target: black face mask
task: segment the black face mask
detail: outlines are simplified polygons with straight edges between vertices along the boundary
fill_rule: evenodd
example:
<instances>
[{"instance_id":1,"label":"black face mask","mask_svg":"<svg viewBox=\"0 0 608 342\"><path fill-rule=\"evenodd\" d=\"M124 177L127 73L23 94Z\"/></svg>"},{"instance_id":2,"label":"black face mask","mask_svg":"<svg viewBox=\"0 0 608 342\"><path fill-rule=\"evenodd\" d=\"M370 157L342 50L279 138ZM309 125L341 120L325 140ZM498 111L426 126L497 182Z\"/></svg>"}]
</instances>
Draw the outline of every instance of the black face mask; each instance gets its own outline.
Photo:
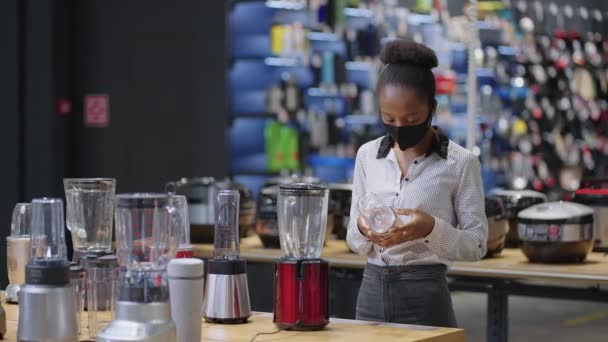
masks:
<instances>
[{"instance_id":1,"label":"black face mask","mask_svg":"<svg viewBox=\"0 0 608 342\"><path fill-rule=\"evenodd\" d=\"M387 132L398 146L403 151L416 145L423 139L426 133L431 126L432 118L432 112L428 117L426 121L418 125L412 126L396 126L390 125L385 123L384 125Z\"/></svg>"}]
</instances>

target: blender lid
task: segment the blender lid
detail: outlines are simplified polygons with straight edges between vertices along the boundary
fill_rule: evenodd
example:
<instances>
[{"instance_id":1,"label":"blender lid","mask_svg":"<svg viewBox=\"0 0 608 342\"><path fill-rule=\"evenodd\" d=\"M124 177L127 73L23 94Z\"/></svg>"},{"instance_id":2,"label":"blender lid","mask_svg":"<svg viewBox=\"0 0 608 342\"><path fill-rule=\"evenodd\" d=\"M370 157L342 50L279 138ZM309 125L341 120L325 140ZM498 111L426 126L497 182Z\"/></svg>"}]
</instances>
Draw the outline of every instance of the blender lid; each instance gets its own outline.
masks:
<instances>
[{"instance_id":1,"label":"blender lid","mask_svg":"<svg viewBox=\"0 0 608 342\"><path fill-rule=\"evenodd\" d=\"M129 193L125 194L117 194L115 198L117 208L147 208L167 205L169 201L169 197L167 194L159 193Z\"/></svg>"},{"instance_id":2,"label":"blender lid","mask_svg":"<svg viewBox=\"0 0 608 342\"><path fill-rule=\"evenodd\" d=\"M608 206L608 188L583 188L575 191L574 201L578 203L589 205L598 206Z\"/></svg>"},{"instance_id":3,"label":"blender lid","mask_svg":"<svg viewBox=\"0 0 608 342\"><path fill-rule=\"evenodd\" d=\"M204 265L202 260L194 258L183 258L181 259L174 259L170 261L167 267L167 273L168 277L182 278L185 277L202 277L204 273Z\"/></svg>"},{"instance_id":4,"label":"blender lid","mask_svg":"<svg viewBox=\"0 0 608 342\"><path fill-rule=\"evenodd\" d=\"M489 196L485 197L485 209L486 217L490 218L491 217L503 217L505 214L505 210L502 201L500 197L494 196Z\"/></svg>"},{"instance_id":5,"label":"blender lid","mask_svg":"<svg viewBox=\"0 0 608 342\"><path fill-rule=\"evenodd\" d=\"M278 186L281 194L295 195L318 196L324 196L328 190L326 186L318 184L300 183L295 183L291 184L286 184Z\"/></svg>"},{"instance_id":6,"label":"blender lid","mask_svg":"<svg viewBox=\"0 0 608 342\"><path fill-rule=\"evenodd\" d=\"M572 222L586 223L590 220L592 223L594 212L592 208L578 203L559 201L557 202L540 203L523 210L519 212L518 219L520 223L533 222L546 222L557 223L558 220L561 223L574 223Z\"/></svg>"}]
</instances>

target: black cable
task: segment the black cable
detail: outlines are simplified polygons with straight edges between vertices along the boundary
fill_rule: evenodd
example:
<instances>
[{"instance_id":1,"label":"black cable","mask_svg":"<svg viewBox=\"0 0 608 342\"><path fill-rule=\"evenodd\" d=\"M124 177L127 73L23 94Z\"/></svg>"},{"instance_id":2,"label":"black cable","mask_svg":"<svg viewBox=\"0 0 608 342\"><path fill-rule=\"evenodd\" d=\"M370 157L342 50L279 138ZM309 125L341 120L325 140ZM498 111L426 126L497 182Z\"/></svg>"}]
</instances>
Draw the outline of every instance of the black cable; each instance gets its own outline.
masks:
<instances>
[{"instance_id":1,"label":"black cable","mask_svg":"<svg viewBox=\"0 0 608 342\"><path fill-rule=\"evenodd\" d=\"M253 336L250 342L254 342L256 339L258 337L262 335L273 335L278 333L284 330L280 329L277 329L276 331L270 332L260 332Z\"/></svg>"}]
</instances>

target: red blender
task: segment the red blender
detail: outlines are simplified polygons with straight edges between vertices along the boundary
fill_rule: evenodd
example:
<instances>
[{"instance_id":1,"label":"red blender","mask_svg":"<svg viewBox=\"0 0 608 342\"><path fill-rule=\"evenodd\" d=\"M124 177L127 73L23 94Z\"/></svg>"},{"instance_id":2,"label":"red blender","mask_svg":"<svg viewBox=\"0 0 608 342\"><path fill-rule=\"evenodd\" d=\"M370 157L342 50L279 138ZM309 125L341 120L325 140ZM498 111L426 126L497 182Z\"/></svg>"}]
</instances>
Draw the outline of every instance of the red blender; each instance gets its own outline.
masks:
<instances>
[{"instance_id":1,"label":"red blender","mask_svg":"<svg viewBox=\"0 0 608 342\"><path fill-rule=\"evenodd\" d=\"M279 186L278 199L278 220L280 243L284 256L277 260L275 264L274 307L274 317L273 321L280 329L301 330L322 330L329 322L329 266L328 262L320 258L325 238L328 207L328 190L325 186L299 183Z\"/></svg>"}]
</instances>

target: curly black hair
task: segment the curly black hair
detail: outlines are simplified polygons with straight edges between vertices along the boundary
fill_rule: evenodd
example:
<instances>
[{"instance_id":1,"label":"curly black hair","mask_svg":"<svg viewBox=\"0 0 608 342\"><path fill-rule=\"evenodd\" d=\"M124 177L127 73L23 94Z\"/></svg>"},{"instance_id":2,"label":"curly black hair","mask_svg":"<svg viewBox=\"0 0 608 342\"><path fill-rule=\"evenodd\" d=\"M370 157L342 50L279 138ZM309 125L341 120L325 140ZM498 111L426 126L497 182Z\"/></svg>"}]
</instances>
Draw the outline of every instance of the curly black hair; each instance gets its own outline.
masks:
<instances>
[{"instance_id":1,"label":"curly black hair","mask_svg":"<svg viewBox=\"0 0 608 342\"><path fill-rule=\"evenodd\" d=\"M415 89L419 95L427 98L431 104L435 98L436 87L434 75L431 70L438 65L437 57L434 51L425 45L405 40L398 39L387 42L380 54L380 59L385 65L380 72L376 88L377 93L383 87L388 84L406 87Z\"/></svg>"}]
</instances>

